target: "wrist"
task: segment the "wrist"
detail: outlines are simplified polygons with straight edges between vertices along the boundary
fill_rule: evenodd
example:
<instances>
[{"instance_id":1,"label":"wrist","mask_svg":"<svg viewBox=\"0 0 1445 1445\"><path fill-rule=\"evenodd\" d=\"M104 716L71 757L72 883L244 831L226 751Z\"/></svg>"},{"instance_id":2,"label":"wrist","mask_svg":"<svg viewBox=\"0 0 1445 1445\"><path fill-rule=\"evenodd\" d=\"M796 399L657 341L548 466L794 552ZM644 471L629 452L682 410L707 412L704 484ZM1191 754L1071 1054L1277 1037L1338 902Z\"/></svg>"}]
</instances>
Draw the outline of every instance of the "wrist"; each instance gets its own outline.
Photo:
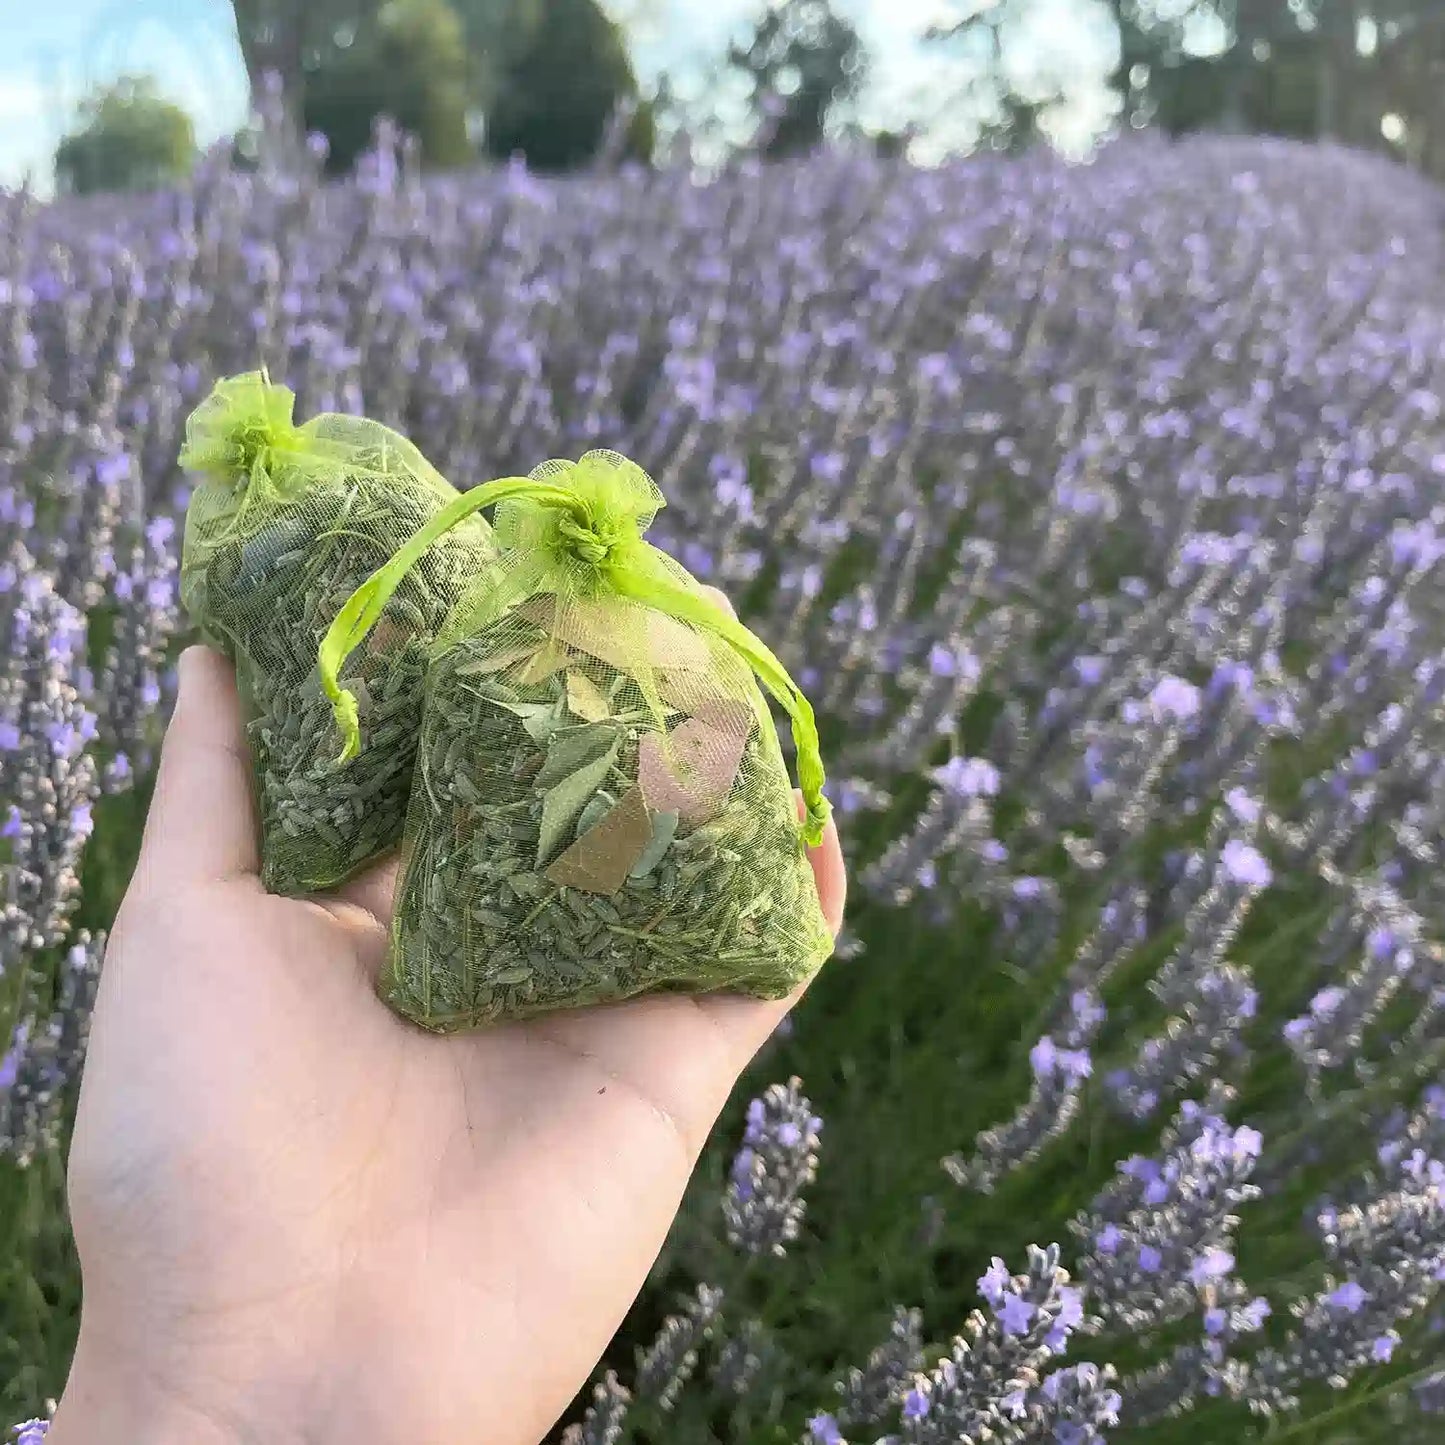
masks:
<instances>
[{"instance_id":1,"label":"wrist","mask_svg":"<svg viewBox=\"0 0 1445 1445\"><path fill-rule=\"evenodd\" d=\"M252 1413L244 1413L220 1392L210 1393L202 1380L172 1383L137 1361L96 1350L82 1332L65 1389L44 1445L250 1445L261 1440L286 1445L290 1438L283 1418L264 1420Z\"/></svg>"}]
</instances>

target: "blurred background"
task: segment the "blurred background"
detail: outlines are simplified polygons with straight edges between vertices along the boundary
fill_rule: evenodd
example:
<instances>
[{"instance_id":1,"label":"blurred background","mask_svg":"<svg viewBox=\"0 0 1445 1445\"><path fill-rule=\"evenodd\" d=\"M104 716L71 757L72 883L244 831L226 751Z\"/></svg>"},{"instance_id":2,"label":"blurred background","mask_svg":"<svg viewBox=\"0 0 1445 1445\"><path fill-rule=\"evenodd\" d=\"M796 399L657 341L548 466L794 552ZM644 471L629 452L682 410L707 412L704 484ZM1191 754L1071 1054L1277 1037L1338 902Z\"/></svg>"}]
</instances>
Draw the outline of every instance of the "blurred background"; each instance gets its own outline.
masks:
<instances>
[{"instance_id":1,"label":"blurred background","mask_svg":"<svg viewBox=\"0 0 1445 1445\"><path fill-rule=\"evenodd\" d=\"M0 67L0 183L82 192L143 186L187 173L198 150L226 140L246 149L253 91L272 74L280 109L299 135L325 136L330 168L344 173L369 142L375 117L387 112L419 139L425 164L438 169L520 154L535 171L586 166L608 145L642 164L685 157L708 167L743 149L774 157L806 153L826 139L850 138L921 163L982 148L1016 153L1041 144L1080 157L1118 130L1209 131L1331 139L1393 155L1438 177L1445 176L1445 9L1435 0L782 0L716 0L307 0L63 0L50 6L8 7Z\"/></svg>"}]
</instances>

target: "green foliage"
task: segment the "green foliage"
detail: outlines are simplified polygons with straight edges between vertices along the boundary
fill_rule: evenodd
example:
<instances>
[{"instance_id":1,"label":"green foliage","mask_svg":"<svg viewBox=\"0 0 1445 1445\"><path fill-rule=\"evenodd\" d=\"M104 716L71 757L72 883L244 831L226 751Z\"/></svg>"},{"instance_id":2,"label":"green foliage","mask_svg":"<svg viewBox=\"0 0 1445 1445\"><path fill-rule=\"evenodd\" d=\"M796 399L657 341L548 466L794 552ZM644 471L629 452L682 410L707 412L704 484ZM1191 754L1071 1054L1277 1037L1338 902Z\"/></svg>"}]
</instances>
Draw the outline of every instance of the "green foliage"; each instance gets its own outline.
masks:
<instances>
[{"instance_id":1,"label":"green foliage","mask_svg":"<svg viewBox=\"0 0 1445 1445\"><path fill-rule=\"evenodd\" d=\"M623 156L647 165L653 158L657 141L657 111L655 102L649 99L643 99L635 107L628 125L622 148Z\"/></svg>"},{"instance_id":2,"label":"green foliage","mask_svg":"<svg viewBox=\"0 0 1445 1445\"><path fill-rule=\"evenodd\" d=\"M79 128L62 140L55 154L56 182L61 190L76 194L156 188L186 178L197 156L193 123L185 111L159 94L152 79L127 77L96 93L82 107Z\"/></svg>"},{"instance_id":3,"label":"green foliage","mask_svg":"<svg viewBox=\"0 0 1445 1445\"><path fill-rule=\"evenodd\" d=\"M1435 0L1373 0L1368 4L1334 0L1102 0L1119 37L1118 61L1108 79L1125 125L1156 124L1172 135L1213 129L1337 140L1374 149L1394 149L1438 176L1445 176L1445 119L1439 77L1445 67L1445 9ZM1039 18L1041 0L974 0L963 19L929 30L930 40L954 42L960 55L973 57L977 71L963 88L970 94L986 94L994 119L985 123L980 142L1011 151L1022 148L1011 132L1018 124L1037 130L1041 96L1022 92L1014 60L1025 56ZM1190 50L1201 20L1222 27L1224 46L1205 55ZM1381 119L1393 112L1402 126L1389 140L1381 132ZM1043 109L1063 97L1045 95Z\"/></svg>"},{"instance_id":4,"label":"green foliage","mask_svg":"<svg viewBox=\"0 0 1445 1445\"><path fill-rule=\"evenodd\" d=\"M462 25L445 0L394 0L379 12L374 26L308 79L302 113L307 130L323 133L330 143L329 165L333 171L346 172L369 144L376 119L386 114L419 140L423 162L436 168L463 165L472 157L466 126L470 77Z\"/></svg>"},{"instance_id":5,"label":"green foliage","mask_svg":"<svg viewBox=\"0 0 1445 1445\"><path fill-rule=\"evenodd\" d=\"M292 118L301 116L309 75L324 69L346 54L347 49L372 31L387 0L232 0L238 38L254 95L267 72L279 77L285 108Z\"/></svg>"},{"instance_id":6,"label":"green foliage","mask_svg":"<svg viewBox=\"0 0 1445 1445\"><path fill-rule=\"evenodd\" d=\"M520 153L535 171L561 171L581 166L598 154L617 106L637 101L638 87L620 28L605 15L596 0L540 0L540 15L526 46L506 64L500 78L498 96L487 117L486 150L501 160ZM633 119L628 149L635 158L649 161L651 152L650 118L641 107Z\"/></svg>"},{"instance_id":7,"label":"green foliage","mask_svg":"<svg viewBox=\"0 0 1445 1445\"><path fill-rule=\"evenodd\" d=\"M1206 128L1222 112L1227 96L1225 77L1219 65L1208 59L1188 57L1160 72L1155 82L1157 123L1172 136Z\"/></svg>"},{"instance_id":8,"label":"green foliage","mask_svg":"<svg viewBox=\"0 0 1445 1445\"><path fill-rule=\"evenodd\" d=\"M783 0L769 8L757 24L747 47L731 46L728 63L746 74L752 82L752 103L763 130L762 153L771 158L805 154L820 145L829 116L835 105L854 95L867 68L863 47L855 28L832 10L829 0Z\"/></svg>"},{"instance_id":9,"label":"green foliage","mask_svg":"<svg viewBox=\"0 0 1445 1445\"><path fill-rule=\"evenodd\" d=\"M515 63L533 42L543 14L543 0L450 0L451 7L463 25L470 68L473 101L485 110L495 103L508 68Z\"/></svg>"}]
</instances>

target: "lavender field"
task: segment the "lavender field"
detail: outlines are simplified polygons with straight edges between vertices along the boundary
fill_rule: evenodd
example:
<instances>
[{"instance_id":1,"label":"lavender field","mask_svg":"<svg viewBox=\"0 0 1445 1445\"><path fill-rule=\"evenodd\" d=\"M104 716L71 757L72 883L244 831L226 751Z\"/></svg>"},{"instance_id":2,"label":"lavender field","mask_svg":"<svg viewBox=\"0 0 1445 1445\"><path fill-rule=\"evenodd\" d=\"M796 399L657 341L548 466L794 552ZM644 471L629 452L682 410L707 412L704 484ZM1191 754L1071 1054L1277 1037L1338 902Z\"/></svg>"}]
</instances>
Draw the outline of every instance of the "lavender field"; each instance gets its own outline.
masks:
<instances>
[{"instance_id":1,"label":"lavender field","mask_svg":"<svg viewBox=\"0 0 1445 1445\"><path fill-rule=\"evenodd\" d=\"M1445 887L1445 655L1439 565L1445 557L1445 196L1398 168L1347 153L1268 142L1139 140L1076 169L1051 158L965 160L932 170L842 152L698 181L678 172L610 171L550 182L509 170L420 180L386 147L341 186L270 165L242 174L212 159L185 193L49 205L0 197L0 1151L0 1408L23 1420L63 1387L80 1297L64 1219L63 1150L105 932L132 858L184 623L176 606L181 424L217 377L264 364L299 392L298 414L359 410L404 430L459 487L607 444L645 465L670 499L650 536L732 597L816 701L855 891L842 946L737 1099L647 1290L573 1418L570 1442L1181 1442L1438 1440L1445 1424Z\"/></svg>"}]
</instances>

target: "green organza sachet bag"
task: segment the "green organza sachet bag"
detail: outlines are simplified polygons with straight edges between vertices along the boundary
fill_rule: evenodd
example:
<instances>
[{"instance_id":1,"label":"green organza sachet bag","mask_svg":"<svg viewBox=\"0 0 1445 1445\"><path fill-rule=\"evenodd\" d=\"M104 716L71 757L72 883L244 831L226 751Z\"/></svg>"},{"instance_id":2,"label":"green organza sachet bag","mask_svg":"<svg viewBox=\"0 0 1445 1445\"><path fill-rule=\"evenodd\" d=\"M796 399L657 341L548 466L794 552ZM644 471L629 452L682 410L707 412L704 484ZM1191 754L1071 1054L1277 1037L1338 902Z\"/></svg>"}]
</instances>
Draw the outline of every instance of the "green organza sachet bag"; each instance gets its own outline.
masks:
<instances>
[{"instance_id":1,"label":"green organza sachet bag","mask_svg":"<svg viewBox=\"0 0 1445 1445\"><path fill-rule=\"evenodd\" d=\"M494 502L498 569L463 598L432 646L390 953L379 991L398 1012L429 1029L446 1032L662 990L732 990L780 998L815 972L832 950L805 847L820 841L828 813L812 711L772 653L642 535L664 498L644 471L613 452L597 451L475 489L417 535L344 606L321 650L321 678L348 742L343 759L374 745L358 741L354 701L338 675L412 569L465 515ZM806 809L802 822L759 678L790 715Z\"/></svg>"},{"instance_id":2,"label":"green organza sachet bag","mask_svg":"<svg viewBox=\"0 0 1445 1445\"><path fill-rule=\"evenodd\" d=\"M188 506L181 571L181 600L203 635L233 658L244 705L263 835L263 881L272 892L295 895L331 888L399 844L411 785L427 651L444 619L495 556L488 525L469 517L428 552L394 595L349 676L369 745L365 759L340 776L332 767L338 745L331 708L320 687L315 649L344 599L408 538L460 496L404 437L373 421L337 414L320 415L300 427L293 423L294 394L259 372L223 380L189 418L181 465L202 476Z\"/></svg>"}]
</instances>

